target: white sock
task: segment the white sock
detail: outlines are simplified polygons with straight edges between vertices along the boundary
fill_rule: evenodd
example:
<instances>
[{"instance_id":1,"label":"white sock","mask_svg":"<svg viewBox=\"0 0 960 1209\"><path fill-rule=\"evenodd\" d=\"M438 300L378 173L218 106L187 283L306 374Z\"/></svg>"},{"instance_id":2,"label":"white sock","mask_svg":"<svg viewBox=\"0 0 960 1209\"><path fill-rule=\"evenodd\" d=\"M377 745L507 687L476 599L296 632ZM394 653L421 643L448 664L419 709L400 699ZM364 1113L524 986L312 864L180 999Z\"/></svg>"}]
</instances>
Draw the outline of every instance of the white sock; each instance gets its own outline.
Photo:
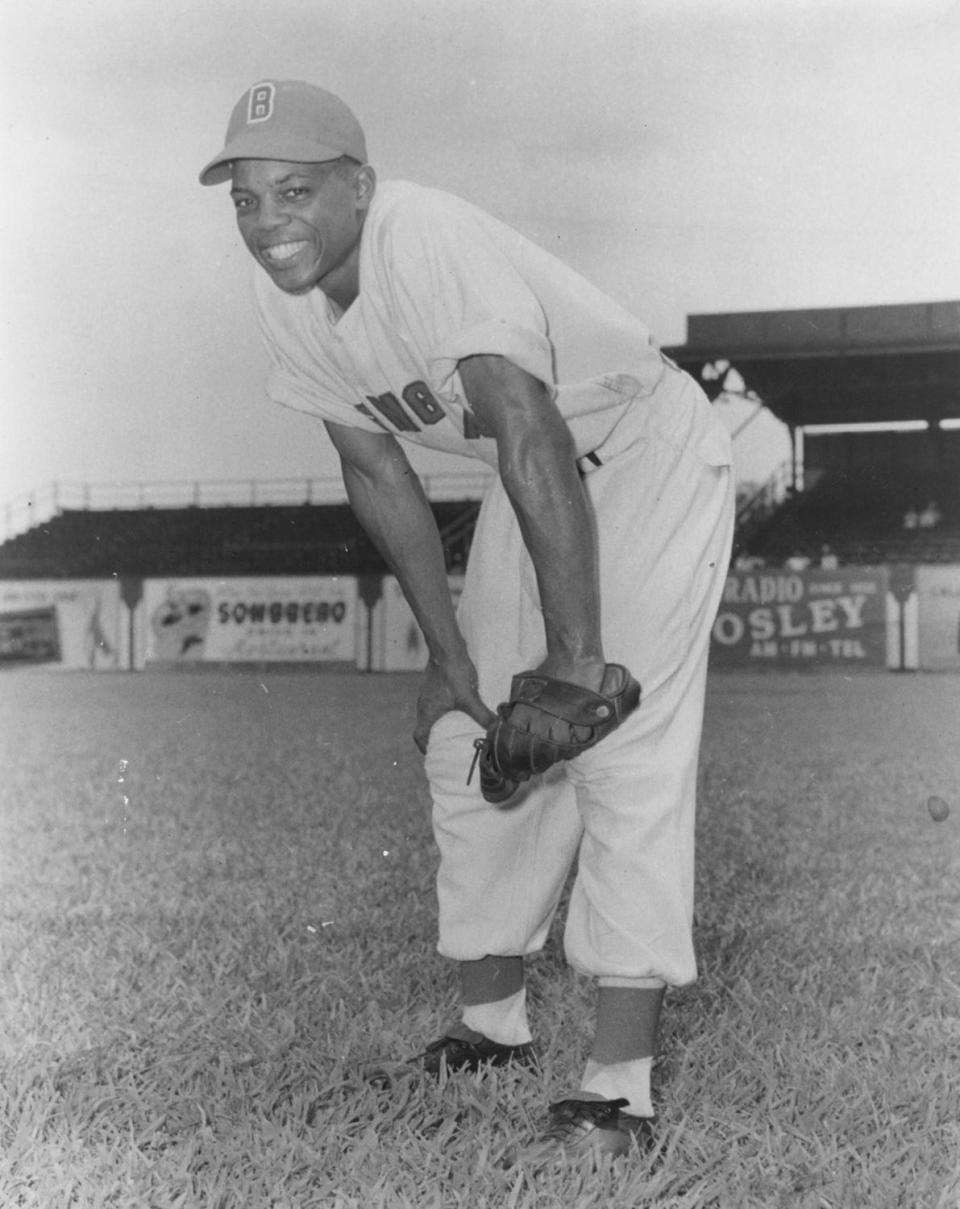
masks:
<instances>
[{"instance_id":1,"label":"white sock","mask_svg":"<svg viewBox=\"0 0 960 1209\"><path fill-rule=\"evenodd\" d=\"M515 1046L529 1043L533 1040L526 1013L526 989L522 988L505 999L480 1004L464 1006L462 1013L463 1023L498 1044Z\"/></svg>"},{"instance_id":2,"label":"white sock","mask_svg":"<svg viewBox=\"0 0 960 1209\"><path fill-rule=\"evenodd\" d=\"M589 1059L582 1081L581 1090L597 1094L608 1100L626 1098L629 1102L623 1112L638 1117L654 1117L651 1093L651 1077L653 1057L646 1057L620 1063L602 1064Z\"/></svg>"}]
</instances>

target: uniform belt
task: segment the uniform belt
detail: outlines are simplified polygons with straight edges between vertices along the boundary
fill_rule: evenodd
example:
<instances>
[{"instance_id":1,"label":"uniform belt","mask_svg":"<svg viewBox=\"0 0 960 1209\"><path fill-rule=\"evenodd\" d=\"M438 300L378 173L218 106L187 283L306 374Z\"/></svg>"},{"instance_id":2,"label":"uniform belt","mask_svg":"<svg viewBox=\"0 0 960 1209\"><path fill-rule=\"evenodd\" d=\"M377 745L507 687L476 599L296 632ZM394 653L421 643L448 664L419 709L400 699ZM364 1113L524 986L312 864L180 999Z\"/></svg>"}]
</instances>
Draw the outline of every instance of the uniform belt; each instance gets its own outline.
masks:
<instances>
[{"instance_id":1,"label":"uniform belt","mask_svg":"<svg viewBox=\"0 0 960 1209\"><path fill-rule=\"evenodd\" d=\"M590 472L603 465L603 461L595 451L591 451L577 460L577 464L581 475L589 474Z\"/></svg>"}]
</instances>

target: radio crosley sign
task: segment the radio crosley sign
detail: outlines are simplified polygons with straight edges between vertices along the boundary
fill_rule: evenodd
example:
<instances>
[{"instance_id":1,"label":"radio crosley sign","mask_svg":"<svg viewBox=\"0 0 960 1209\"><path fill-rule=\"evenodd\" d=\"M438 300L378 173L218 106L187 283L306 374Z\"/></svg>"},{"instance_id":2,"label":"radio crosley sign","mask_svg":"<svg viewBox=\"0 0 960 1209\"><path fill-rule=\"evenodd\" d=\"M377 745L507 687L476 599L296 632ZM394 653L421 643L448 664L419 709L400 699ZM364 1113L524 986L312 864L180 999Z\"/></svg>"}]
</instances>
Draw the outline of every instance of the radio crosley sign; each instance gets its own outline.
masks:
<instances>
[{"instance_id":1,"label":"radio crosley sign","mask_svg":"<svg viewBox=\"0 0 960 1209\"><path fill-rule=\"evenodd\" d=\"M776 569L730 573L713 629L711 659L714 666L802 666L833 665L884 667L886 659L886 627L885 604L888 574L886 568L854 567L832 570L811 569L799 572Z\"/></svg>"}]
</instances>

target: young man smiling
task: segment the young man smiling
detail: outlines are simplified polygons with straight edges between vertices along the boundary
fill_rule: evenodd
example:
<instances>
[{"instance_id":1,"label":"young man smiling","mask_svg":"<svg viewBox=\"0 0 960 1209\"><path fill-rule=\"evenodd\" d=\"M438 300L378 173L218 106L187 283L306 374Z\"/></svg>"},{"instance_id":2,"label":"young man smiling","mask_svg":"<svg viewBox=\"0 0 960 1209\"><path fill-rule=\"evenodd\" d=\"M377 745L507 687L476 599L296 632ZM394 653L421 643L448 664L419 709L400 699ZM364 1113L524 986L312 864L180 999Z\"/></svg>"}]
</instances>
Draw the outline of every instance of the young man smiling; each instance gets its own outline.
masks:
<instances>
[{"instance_id":1,"label":"young man smiling","mask_svg":"<svg viewBox=\"0 0 960 1209\"><path fill-rule=\"evenodd\" d=\"M569 962L598 983L596 1029L580 1087L551 1107L546 1133L518 1156L538 1163L558 1152L621 1154L652 1136L651 1074L664 987L693 982L696 970L691 937L695 792L709 637L731 550L732 494L729 440L697 386L662 355L644 325L566 266L490 216L451 195L398 181L378 184L358 121L340 99L310 84L269 80L252 86L233 110L224 147L200 174L204 185L230 181L241 234L261 269L254 286L271 367L267 389L272 400L319 417L338 451L350 503L402 585L429 645L414 737L425 756L438 849L439 951L459 963L463 1016L416 1059L427 1072L536 1060L524 986L524 958L542 948L571 868L577 866L563 939ZM519 801L495 809L466 778L475 745L517 672L529 668L590 690L601 688L608 661L624 664L644 685L641 707L601 743L531 783ZM454 614L434 515L401 447L408 441L486 461L498 472L479 517L460 607Z\"/></svg>"},{"instance_id":2,"label":"young man smiling","mask_svg":"<svg viewBox=\"0 0 960 1209\"><path fill-rule=\"evenodd\" d=\"M345 311L357 294L360 235L367 206L359 206L355 187L360 182L372 198L375 183L371 169L345 156L331 162L299 165L257 160L239 160L235 167L231 192L237 214L238 226L249 250L279 288L292 295L319 288Z\"/></svg>"}]
</instances>

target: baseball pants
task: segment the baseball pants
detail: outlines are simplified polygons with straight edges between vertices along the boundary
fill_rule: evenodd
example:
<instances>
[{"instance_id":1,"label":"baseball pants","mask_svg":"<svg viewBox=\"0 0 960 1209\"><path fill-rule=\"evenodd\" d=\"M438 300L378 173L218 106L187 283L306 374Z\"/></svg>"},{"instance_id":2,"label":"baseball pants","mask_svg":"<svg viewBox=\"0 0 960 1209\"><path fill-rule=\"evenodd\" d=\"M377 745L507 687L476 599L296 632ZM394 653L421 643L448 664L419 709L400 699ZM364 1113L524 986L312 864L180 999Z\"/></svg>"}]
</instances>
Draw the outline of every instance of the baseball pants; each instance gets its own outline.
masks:
<instances>
[{"instance_id":1,"label":"baseball pants","mask_svg":"<svg viewBox=\"0 0 960 1209\"><path fill-rule=\"evenodd\" d=\"M587 472L583 482L596 519L604 649L607 660L624 664L643 685L641 707L599 745L531 782L518 804L495 808L481 797L477 777L465 784L479 728L459 711L444 715L433 728L426 761L438 848L439 952L455 960L533 953L543 946L570 872L577 866L563 935L567 960L580 972L593 976L654 979L679 987L696 979L692 940L695 800L710 632L727 571L732 537L733 487L729 440L701 390L688 376L670 366L653 396L637 399L598 452L602 464ZM507 698L512 674L537 665L547 654L535 575L509 500L497 481L481 508L459 609L460 623L479 676L480 694L490 707Z\"/></svg>"}]
</instances>

